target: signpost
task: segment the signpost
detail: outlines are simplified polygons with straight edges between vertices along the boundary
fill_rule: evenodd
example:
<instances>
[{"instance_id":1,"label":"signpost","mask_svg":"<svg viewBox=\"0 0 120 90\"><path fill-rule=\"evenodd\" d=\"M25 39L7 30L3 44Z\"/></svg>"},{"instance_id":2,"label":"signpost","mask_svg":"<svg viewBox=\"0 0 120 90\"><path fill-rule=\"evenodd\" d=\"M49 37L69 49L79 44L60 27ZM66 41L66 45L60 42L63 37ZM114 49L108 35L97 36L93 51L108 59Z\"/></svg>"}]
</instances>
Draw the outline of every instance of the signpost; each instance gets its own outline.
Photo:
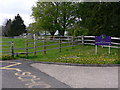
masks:
<instances>
[{"instance_id":1,"label":"signpost","mask_svg":"<svg viewBox=\"0 0 120 90\"><path fill-rule=\"evenodd\" d=\"M95 52L97 55L97 46L100 45L109 45L109 49L108 52L110 55L110 49L111 41L111 37L110 36L102 35L100 36L96 36L95 39Z\"/></svg>"}]
</instances>

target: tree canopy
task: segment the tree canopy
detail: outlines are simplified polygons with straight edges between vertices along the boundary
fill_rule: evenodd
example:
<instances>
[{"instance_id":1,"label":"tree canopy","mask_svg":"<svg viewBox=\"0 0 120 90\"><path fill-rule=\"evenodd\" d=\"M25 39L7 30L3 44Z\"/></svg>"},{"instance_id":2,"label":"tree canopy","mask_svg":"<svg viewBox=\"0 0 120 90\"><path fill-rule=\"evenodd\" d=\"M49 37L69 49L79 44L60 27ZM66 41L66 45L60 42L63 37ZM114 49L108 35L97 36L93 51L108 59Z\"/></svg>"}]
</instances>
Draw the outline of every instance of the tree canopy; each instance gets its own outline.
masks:
<instances>
[{"instance_id":1,"label":"tree canopy","mask_svg":"<svg viewBox=\"0 0 120 90\"><path fill-rule=\"evenodd\" d=\"M32 25L37 28L36 29L35 31L42 31L46 30L47 31L53 36L58 29L59 35L65 36L64 35L65 31L68 31L68 34L77 36L80 35L98 35L105 34L111 36L120 36L120 2L83 2L79 3L71 2L40 2L38 1L34 7L32 9L32 15L35 20L35 23Z\"/></svg>"},{"instance_id":2,"label":"tree canopy","mask_svg":"<svg viewBox=\"0 0 120 90\"><path fill-rule=\"evenodd\" d=\"M7 20L4 31L4 35L9 37L18 36L22 34L23 33L27 32L26 29L26 25L25 27L24 22L19 14L17 14L17 17L16 15L13 21L11 19Z\"/></svg>"}]
</instances>

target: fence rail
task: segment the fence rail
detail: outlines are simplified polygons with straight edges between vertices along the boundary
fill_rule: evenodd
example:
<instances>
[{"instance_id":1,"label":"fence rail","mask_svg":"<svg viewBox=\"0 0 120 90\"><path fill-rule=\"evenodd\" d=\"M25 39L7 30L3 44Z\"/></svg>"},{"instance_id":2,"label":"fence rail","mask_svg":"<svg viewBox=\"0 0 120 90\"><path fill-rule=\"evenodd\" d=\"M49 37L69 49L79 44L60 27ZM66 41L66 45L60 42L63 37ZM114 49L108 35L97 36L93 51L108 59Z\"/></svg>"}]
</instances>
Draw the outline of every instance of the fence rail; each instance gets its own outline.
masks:
<instances>
[{"instance_id":1,"label":"fence rail","mask_svg":"<svg viewBox=\"0 0 120 90\"><path fill-rule=\"evenodd\" d=\"M11 55L11 47L10 49L11 45L10 43L12 42L8 41L1 41L0 43L0 47L1 47L3 48L0 48L1 54L2 55Z\"/></svg>"},{"instance_id":2,"label":"fence rail","mask_svg":"<svg viewBox=\"0 0 120 90\"><path fill-rule=\"evenodd\" d=\"M29 56L29 54L33 53L35 57L36 55L36 53L39 52L44 52L45 55L48 52L46 51L57 49L59 49L60 53L62 50L60 49L68 47L72 47L73 48L74 46L87 44L90 45L95 45L95 36L85 36L81 35L83 36L72 37L74 36L68 36L64 37L58 36L60 37L56 36L58 37L55 36L51 37L52 36L45 38L44 36L44 39L40 40L36 40L35 38L33 42L30 41L29 43L29 39L27 40L26 40L25 44L25 48L15 48L13 40L12 42L8 41L6 41L0 42L1 43L3 44L1 46L5 48L1 48L3 49L1 50L3 55L12 55L12 56L20 54L26 54L26 56ZM113 48L120 48L120 38L118 37L111 37L111 45L110 47ZM24 50L24 52L15 52L15 50ZM53 46L54 46L57 45L57 47L48 48L46 47ZM51 44L52 43L48 44L46 43L49 42L55 42ZM41 45L36 45L40 43L44 43ZM30 52L29 50L32 49L34 50ZM110 46L102 46L104 47L108 47ZM63 45L63 44L68 44L64 46ZM32 44L32 46L28 46L31 44ZM41 48L43 49L38 49ZM4 51L7 50L9 51Z\"/></svg>"}]
</instances>

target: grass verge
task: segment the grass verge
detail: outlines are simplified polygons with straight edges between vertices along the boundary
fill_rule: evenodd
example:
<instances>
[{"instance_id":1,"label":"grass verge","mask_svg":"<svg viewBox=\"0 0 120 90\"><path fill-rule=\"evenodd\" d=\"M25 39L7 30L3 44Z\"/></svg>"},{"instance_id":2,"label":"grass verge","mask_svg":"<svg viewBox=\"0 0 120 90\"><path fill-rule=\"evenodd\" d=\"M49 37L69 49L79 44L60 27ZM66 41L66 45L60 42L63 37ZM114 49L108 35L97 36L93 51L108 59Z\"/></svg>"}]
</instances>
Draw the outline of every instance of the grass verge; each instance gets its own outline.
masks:
<instances>
[{"instance_id":1,"label":"grass verge","mask_svg":"<svg viewBox=\"0 0 120 90\"><path fill-rule=\"evenodd\" d=\"M98 49L98 53L96 56L95 51L95 46L85 45L77 45L79 46L74 46L74 48L70 47L62 48L60 53L59 50L60 49L55 50L51 50L47 51L47 52L46 56L43 52L38 52L36 56L32 55L34 54L29 54L28 58L27 56L26 58L25 55L19 55L19 58L23 58L30 59L36 61L52 62L56 62L71 63L88 64L120 64L119 53L119 49L115 49L111 48L111 54L108 54L108 48L103 48L99 46ZM27 39L3 39L3 41L14 41L15 48L25 48L25 40ZM59 47L59 45L56 45L52 46L47 46L47 49L58 47ZM15 52L25 52L25 49L21 50L15 50ZM59 43L57 42L47 42L47 45L55 43ZM43 45L43 42L39 42L41 43L37 43L37 46ZM39 48L36 49L38 50L43 50L43 47L39 47ZM28 45L30 46L28 47L33 47L33 43ZM29 52L33 52L33 49L29 49ZM70 44L62 44L62 46L65 46ZM29 42L33 42L33 40L28 40ZM3 47L4 50L7 47Z\"/></svg>"}]
</instances>

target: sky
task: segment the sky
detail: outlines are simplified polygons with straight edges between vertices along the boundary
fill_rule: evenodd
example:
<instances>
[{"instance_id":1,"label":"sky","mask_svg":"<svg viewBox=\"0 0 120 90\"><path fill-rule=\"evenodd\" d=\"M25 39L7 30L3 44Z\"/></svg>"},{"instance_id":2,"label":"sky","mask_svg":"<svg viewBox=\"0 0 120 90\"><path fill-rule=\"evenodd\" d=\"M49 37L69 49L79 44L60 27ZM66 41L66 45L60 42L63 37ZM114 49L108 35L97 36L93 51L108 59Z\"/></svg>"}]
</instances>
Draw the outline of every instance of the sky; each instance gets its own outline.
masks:
<instances>
[{"instance_id":1,"label":"sky","mask_svg":"<svg viewBox=\"0 0 120 90\"><path fill-rule=\"evenodd\" d=\"M32 14L32 5L33 7L38 0L0 0L0 26L4 24L7 19L12 19L13 20L15 16L19 13L23 20L24 20L24 23L27 27L30 23L34 22L33 21L32 17L29 16ZM40 0L45 2L46 1L52 1L50 0ZM89 0L89 3L91 1L98 1L96 0ZM115 2L120 0L112 0L110 1L115 1ZM82 1L80 0L72 0L75 1ZM107 0L102 0L102 1L106 1ZM84 0L84 1L88 1L88 0ZM70 0L66 0L68 1ZM111 0L108 0L109 1Z\"/></svg>"},{"instance_id":2,"label":"sky","mask_svg":"<svg viewBox=\"0 0 120 90\"><path fill-rule=\"evenodd\" d=\"M13 20L15 16L19 13L23 20L24 20L24 24L27 26L30 25L28 24L33 22L33 20L31 16L30 16L32 13L32 6L34 6L37 1L38 0L0 0L0 26L4 24L7 19L12 19Z\"/></svg>"}]
</instances>

